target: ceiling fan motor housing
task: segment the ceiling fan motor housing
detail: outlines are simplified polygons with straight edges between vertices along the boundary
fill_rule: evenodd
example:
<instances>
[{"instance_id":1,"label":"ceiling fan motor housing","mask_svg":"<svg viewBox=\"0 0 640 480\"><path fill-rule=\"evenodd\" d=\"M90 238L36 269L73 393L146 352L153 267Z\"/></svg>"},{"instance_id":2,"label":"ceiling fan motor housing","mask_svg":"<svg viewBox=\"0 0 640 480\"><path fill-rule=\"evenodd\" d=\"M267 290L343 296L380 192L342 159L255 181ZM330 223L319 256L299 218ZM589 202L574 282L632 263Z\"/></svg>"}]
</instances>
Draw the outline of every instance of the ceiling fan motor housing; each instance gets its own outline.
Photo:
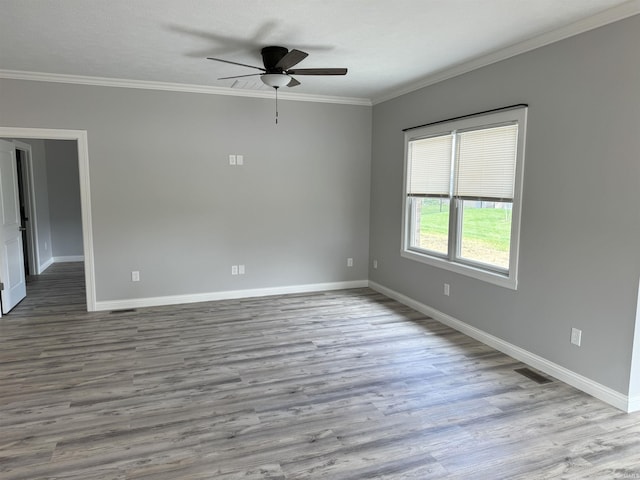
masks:
<instances>
[{"instance_id":1,"label":"ceiling fan motor housing","mask_svg":"<svg viewBox=\"0 0 640 480\"><path fill-rule=\"evenodd\" d=\"M268 73L282 73L283 69L281 68L276 68L276 66L281 59L288 53L288 49L284 47L276 46L267 46L269 47L264 47L261 51L264 66Z\"/></svg>"}]
</instances>

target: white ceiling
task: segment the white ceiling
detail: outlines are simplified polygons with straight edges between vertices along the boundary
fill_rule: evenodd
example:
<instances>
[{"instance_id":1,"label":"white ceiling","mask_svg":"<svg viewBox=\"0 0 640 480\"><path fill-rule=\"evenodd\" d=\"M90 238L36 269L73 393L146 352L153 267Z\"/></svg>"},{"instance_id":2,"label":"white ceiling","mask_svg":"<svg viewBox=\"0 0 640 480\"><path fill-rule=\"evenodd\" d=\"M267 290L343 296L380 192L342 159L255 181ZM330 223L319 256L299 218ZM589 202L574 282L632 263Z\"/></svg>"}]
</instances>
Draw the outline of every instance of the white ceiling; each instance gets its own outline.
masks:
<instances>
[{"instance_id":1,"label":"white ceiling","mask_svg":"<svg viewBox=\"0 0 640 480\"><path fill-rule=\"evenodd\" d=\"M0 0L0 76L10 77L20 71L231 88L233 80L217 80L217 77L257 73L247 68L205 60L208 55L261 67L260 48L269 45L280 45L309 52L309 57L299 64L299 68L328 67L348 67L347 77L297 77L303 84L286 91L291 93L360 99L376 102L422 85L569 35L640 12L640 0L257 0ZM259 77L249 77L248 81L235 86L245 89L260 88Z\"/></svg>"}]
</instances>

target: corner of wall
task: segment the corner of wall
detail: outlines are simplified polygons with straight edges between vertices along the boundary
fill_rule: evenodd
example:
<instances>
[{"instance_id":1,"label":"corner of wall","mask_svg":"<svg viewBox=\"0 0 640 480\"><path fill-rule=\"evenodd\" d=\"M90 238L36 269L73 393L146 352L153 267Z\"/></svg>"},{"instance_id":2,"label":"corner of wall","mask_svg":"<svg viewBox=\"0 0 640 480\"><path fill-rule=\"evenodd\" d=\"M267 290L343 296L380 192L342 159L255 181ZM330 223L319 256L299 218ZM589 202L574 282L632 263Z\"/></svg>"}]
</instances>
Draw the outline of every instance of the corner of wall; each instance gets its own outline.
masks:
<instances>
[{"instance_id":1,"label":"corner of wall","mask_svg":"<svg viewBox=\"0 0 640 480\"><path fill-rule=\"evenodd\" d=\"M53 257L49 257L45 262L39 265L39 270L38 274L40 274L42 273L54 263L54 259Z\"/></svg>"}]
</instances>

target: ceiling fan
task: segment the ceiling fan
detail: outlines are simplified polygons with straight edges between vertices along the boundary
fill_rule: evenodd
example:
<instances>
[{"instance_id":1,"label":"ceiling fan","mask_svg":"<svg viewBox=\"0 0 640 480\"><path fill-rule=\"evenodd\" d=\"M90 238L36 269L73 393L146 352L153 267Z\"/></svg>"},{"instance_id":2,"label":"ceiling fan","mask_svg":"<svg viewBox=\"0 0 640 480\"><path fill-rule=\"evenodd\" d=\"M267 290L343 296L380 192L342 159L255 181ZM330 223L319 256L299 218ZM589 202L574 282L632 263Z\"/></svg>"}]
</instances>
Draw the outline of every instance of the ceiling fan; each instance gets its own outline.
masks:
<instances>
[{"instance_id":1,"label":"ceiling fan","mask_svg":"<svg viewBox=\"0 0 640 480\"><path fill-rule=\"evenodd\" d=\"M308 56L308 54L299 50L293 49L289 51L287 48L279 46L266 46L261 51L264 67L259 67L213 57L206 57L211 60L232 64L260 70L262 73L232 76L219 78L218 80L232 79L259 75L264 84L277 90L277 89L285 86L292 87L299 85L299 81L292 77L292 75L346 75L348 69L344 68L319 68L297 69L292 68Z\"/></svg>"}]
</instances>

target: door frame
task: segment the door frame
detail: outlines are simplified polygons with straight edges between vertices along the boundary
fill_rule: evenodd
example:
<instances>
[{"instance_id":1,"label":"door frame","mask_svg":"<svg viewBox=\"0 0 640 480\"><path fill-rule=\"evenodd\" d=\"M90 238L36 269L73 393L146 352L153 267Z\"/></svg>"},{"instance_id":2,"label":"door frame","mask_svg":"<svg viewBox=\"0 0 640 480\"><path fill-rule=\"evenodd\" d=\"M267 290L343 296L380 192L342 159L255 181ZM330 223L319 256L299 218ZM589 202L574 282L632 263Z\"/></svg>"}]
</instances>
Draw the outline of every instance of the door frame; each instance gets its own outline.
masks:
<instances>
[{"instance_id":1,"label":"door frame","mask_svg":"<svg viewBox=\"0 0 640 480\"><path fill-rule=\"evenodd\" d=\"M41 128L5 127L0 126L0 138L28 138L50 140L75 140L78 152L78 164L79 170L82 223L85 279L87 311L91 312L96 310L95 272L92 223L89 170L87 130L46 129Z\"/></svg>"},{"instance_id":2,"label":"door frame","mask_svg":"<svg viewBox=\"0 0 640 480\"><path fill-rule=\"evenodd\" d=\"M38 275L41 273L40 262L40 254L37 241L38 236L37 225L37 214L33 173L32 152L32 146L17 140L13 140L16 149L24 153L23 160L23 193L26 205L27 215L29 219L26 226L27 230L27 241L28 245L24 245L25 253L28 252L27 256L29 264L29 270L32 275Z\"/></svg>"}]
</instances>

